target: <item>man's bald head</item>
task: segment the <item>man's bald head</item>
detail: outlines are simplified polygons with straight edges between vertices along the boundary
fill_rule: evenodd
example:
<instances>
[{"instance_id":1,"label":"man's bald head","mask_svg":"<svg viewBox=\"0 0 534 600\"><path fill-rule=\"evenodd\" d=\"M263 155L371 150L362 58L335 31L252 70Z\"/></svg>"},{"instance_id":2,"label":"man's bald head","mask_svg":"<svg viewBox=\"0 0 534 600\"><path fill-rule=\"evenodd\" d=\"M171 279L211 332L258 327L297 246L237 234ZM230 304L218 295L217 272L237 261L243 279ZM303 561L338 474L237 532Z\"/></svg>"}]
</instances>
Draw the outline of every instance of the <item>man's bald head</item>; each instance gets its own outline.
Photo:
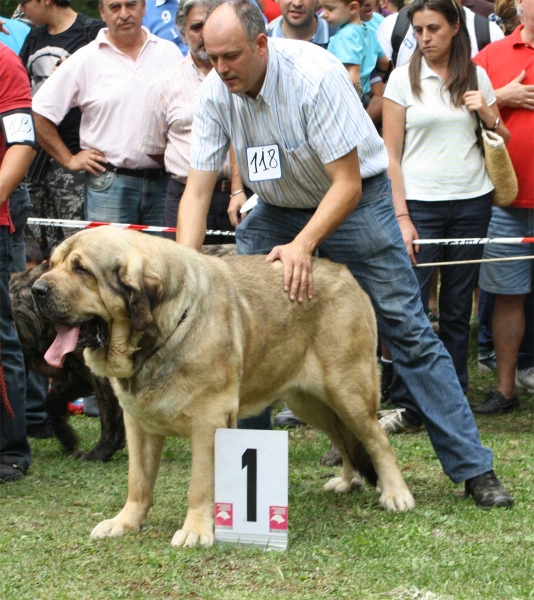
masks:
<instances>
[{"instance_id":1,"label":"man's bald head","mask_svg":"<svg viewBox=\"0 0 534 600\"><path fill-rule=\"evenodd\" d=\"M205 22L203 33L206 51L214 68L231 93L246 94L255 98L261 89L267 69L268 55L268 40L262 15L259 9L247 0L228 0L213 10Z\"/></svg>"},{"instance_id":2,"label":"man's bald head","mask_svg":"<svg viewBox=\"0 0 534 600\"><path fill-rule=\"evenodd\" d=\"M214 33L223 33L227 34L232 31L235 32L236 27L242 29L246 38L249 43L254 43L258 35L262 33L266 35L265 21L261 12L257 6L248 0L221 0L220 5L211 11L205 24L204 35Z\"/></svg>"}]
</instances>

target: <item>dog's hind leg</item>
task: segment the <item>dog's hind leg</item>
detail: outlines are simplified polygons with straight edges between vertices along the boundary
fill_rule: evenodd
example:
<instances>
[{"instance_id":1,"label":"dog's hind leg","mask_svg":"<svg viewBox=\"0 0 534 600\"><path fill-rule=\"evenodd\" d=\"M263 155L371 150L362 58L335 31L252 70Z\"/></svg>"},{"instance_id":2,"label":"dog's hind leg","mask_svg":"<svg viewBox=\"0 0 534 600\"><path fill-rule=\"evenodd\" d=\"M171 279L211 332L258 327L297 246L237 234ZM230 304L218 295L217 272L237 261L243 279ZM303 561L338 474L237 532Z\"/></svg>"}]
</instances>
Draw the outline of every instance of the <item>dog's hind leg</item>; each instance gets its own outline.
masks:
<instances>
[{"instance_id":1,"label":"dog's hind leg","mask_svg":"<svg viewBox=\"0 0 534 600\"><path fill-rule=\"evenodd\" d=\"M324 431L339 450L343 461L343 475L330 481L324 487L340 492L349 491L353 486L351 474L356 470L372 483L376 483L380 494L380 503L388 511L404 511L412 509L415 505L413 498L406 485L398 467L395 456L384 431L380 426L373 410L369 411L365 402L357 399L357 389L347 402L347 398L340 398L338 388L328 395L328 405L315 398L298 395L288 403L297 416L306 422Z\"/></svg>"},{"instance_id":2,"label":"dog's hind leg","mask_svg":"<svg viewBox=\"0 0 534 600\"><path fill-rule=\"evenodd\" d=\"M353 445L358 442L351 433L344 427L335 413L327 404L312 396L297 391L287 402L292 411L303 421L324 432L339 451L343 468L341 477L336 477L328 481L325 485L325 489L335 491L339 493L347 493L354 489L363 487L365 483L359 471L364 471L373 484L377 481L371 461L365 458L365 450L361 444L359 450Z\"/></svg>"},{"instance_id":3,"label":"dog's hind leg","mask_svg":"<svg viewBox=\"0 0 534 600\"><path fill-rule=\"evenodd\" d=\"M350 448L358 450L359 442L362 443L378 477L377 482L377 488L380 493L379 501L384 508L389 511L404 511L412 509L415 505L414 500L406 485L398 467L395 455L388 440L387 435L377 421L375 404L365 402L357 385L351 386L352 389L341 392L340 386L336 385L335 389L328 390L328 402L339 418L340 422L338 426L345 444ZM353 458L352 452L348 451L349 457ZM359 460L357 454L354 459ZM352 442L348 441L355 436ZM367 473L362 471L366 478Z\"/></svg>"},{"instance_id":4,"label":"dog's hind leg","mask_svg":"<svg viewBox=\"0 0 534 600\"><path fill-rule=\"evenodd\" d=\"M124 419L128 444L129 460L128 487L128 497L124 508L112 519L102 521L92 530L91 537L95 539L107 537L119 537L130 531L138 531L145 523L148 512L153 502L153 492L157 474L159 470L165 437L160 435L149 433L143 429L139 421L124 411Z\"/></svg>"}]
</instances>

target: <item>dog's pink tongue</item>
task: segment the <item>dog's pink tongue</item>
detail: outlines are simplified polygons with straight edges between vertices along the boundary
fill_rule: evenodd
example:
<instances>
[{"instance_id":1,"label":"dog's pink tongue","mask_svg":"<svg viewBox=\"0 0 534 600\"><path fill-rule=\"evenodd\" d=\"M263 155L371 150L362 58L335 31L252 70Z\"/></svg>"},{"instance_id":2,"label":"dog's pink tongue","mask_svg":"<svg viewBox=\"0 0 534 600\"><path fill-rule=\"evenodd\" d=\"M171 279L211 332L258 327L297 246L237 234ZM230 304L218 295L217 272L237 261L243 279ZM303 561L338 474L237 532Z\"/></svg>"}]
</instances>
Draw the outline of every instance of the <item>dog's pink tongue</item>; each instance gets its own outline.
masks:
<instances>
[{"instance_id":1,"label":"dog's pink tongue","mask_svg":"<svg viewBox=\"0 0 534 600\"><path fill-rule=\"evenodd\" d=\"M51 366L58 368L62 367L67 353L72 352L76 347L78 340L80 329L79 327L60 327L60 328L54 341L44 356L47 363Z\"/></svg>"}]
</instances>

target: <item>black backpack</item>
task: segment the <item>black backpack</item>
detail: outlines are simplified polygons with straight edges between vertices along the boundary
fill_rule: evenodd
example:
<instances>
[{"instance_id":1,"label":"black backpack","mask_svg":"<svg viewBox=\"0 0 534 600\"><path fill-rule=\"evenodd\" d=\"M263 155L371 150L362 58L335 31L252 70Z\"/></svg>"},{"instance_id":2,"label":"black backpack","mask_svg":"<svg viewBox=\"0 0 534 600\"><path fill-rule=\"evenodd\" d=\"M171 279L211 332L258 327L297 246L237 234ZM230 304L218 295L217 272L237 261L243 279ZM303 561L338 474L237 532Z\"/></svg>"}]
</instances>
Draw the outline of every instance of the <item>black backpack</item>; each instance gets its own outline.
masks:
<instances>
[{"instance_id":1,"label":"black backpack","mask_svg":"<svg viewBox=\"0 0 534 600\"><path fill-rule=\"evenodd\" d=\"M398 14L391 38L392 52L391 61L394 67L396 66L399 51L410 25L407 9L403 9ZM475 30L475 34L479 52L491 42L489 20L481 15L475 13L475 18L474 22Z\"/></svg>"}]
</instances>

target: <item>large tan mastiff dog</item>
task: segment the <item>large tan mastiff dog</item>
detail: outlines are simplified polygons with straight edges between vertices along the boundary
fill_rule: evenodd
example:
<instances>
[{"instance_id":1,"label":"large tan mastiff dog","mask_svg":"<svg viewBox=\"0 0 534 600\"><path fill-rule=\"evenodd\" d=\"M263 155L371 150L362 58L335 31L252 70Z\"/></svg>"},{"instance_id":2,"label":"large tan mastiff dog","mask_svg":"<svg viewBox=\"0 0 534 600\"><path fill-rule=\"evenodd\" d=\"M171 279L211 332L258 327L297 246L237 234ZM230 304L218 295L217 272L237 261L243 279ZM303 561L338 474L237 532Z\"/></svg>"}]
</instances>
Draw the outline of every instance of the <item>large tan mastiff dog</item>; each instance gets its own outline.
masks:
<instances>
[{"instance_id":1,"label":"large tan mastiff dog","mask_svg":"<svg viewBox=\"0 0 534 600\"><path fill-rule=\"evenodd\" d=\"M282 287L282 263L267 264L263 256L230 256L223 258L206 256L168 240L133 231L104 227L78 233L61 244L52 257L52 268L32 287L40 310L51 321L63 326L47 356L52 364L76 347L83 336L85 362L96 375L109 378L124 410L129 456L128 501L115 517L94 527L92 538L115 537L142 528L153 501L153 492L166 436L188 436L192 445L192 467L186 520L171 542L175 547L213 544L214 482L214 435L217 428L236 427L237 419L256 414L277 400L285 401L302 420L324 431L339 449L343 460L342 475L328 482L325 487L343 493L362 483L360 473L377 486L383 508L393 511L413 509L415 503L403 479L386 435L375 418L379 396L379 379L375 355L377 330L370 301L346 268L322 259L314 262L314 299L300 304L290 302Z\"/></svg>"}]
</instances>

